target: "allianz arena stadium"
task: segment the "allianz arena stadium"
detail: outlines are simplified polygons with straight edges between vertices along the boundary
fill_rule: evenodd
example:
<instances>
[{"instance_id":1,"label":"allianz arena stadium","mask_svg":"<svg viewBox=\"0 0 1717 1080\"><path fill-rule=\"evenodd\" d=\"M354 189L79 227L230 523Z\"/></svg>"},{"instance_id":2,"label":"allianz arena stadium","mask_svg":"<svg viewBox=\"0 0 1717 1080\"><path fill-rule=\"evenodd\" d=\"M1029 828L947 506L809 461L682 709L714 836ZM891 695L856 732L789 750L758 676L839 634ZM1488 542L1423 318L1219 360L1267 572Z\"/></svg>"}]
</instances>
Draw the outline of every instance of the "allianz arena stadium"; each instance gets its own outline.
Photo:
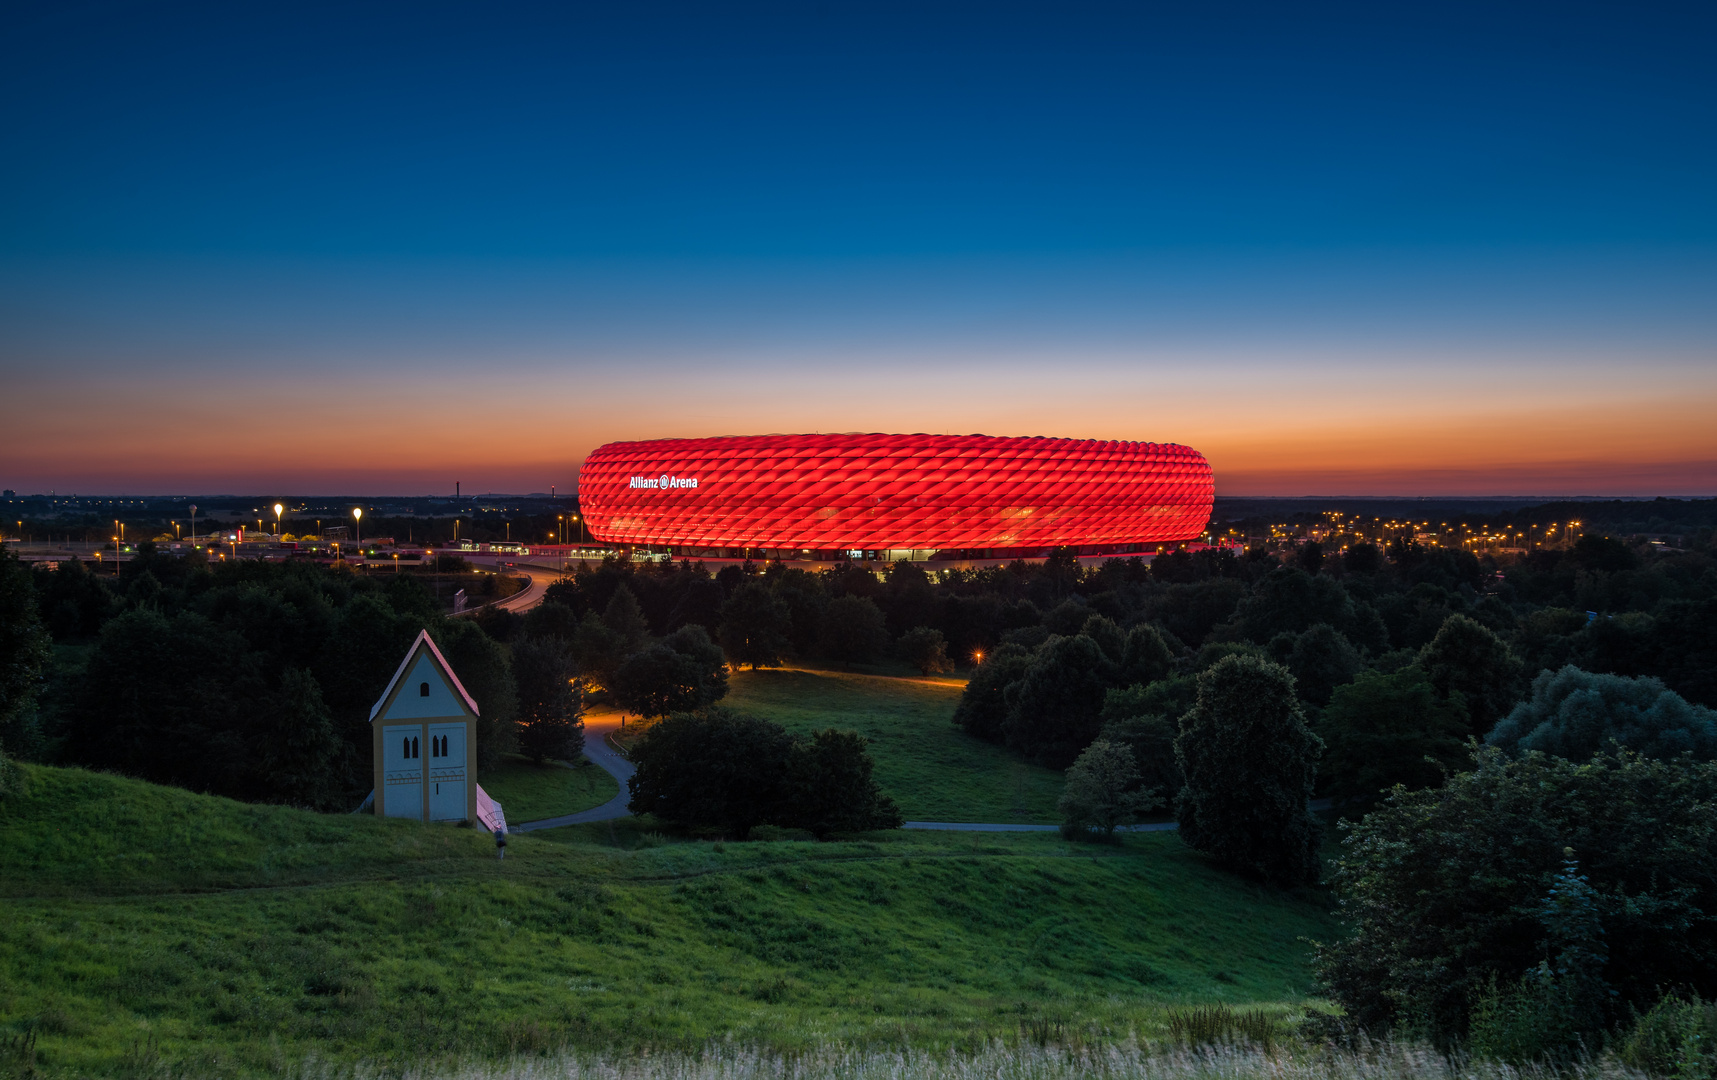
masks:
<instances>
[{"instance_id":1,"label":"allianz arena stadium","mask_svg":"<svg viewBox=\"0 0 1717 1080\"><path fill-rule=\"evenodd\" d=\"M1040 557L1061 546L1085 555L1140 553L1201 536L1213 505L1213 469L1199 452L1178 444L973 435L817 434L646 440L603 444L586 459L579 478L579 500L592 536L608 543L668 550L673 556L785 558L881 557L891 559Z\"/></svg>"}]
</instances>

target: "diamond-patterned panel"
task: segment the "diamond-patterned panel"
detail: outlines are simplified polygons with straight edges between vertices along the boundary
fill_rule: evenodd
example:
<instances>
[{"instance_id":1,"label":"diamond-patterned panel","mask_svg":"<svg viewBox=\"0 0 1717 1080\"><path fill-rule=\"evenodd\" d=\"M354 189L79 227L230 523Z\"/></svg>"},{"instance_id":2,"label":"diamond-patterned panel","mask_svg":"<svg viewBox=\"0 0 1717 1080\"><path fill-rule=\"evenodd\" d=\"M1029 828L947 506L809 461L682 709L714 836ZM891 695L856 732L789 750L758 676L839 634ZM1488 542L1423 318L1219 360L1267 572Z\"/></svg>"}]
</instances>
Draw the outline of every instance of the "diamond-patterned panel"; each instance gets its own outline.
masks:
<instances>
[{"instance_id":1,"label":"diamond-patterned panel","mask_svg":"<svg viewBox=\"0 0 1717 1080\"><path fill-rule=\"evenodd\" d=\"M1197 538L1208 521L1213 501L1213 473L1205 457L1189 447L1172 444L1018 437L852 434L744 436L609 443L588 456L579 475L579 499L593 536L611 543L669 546L837 549L960 549L1071 546L1167 542Z\"/></svg>"}]
</instances>

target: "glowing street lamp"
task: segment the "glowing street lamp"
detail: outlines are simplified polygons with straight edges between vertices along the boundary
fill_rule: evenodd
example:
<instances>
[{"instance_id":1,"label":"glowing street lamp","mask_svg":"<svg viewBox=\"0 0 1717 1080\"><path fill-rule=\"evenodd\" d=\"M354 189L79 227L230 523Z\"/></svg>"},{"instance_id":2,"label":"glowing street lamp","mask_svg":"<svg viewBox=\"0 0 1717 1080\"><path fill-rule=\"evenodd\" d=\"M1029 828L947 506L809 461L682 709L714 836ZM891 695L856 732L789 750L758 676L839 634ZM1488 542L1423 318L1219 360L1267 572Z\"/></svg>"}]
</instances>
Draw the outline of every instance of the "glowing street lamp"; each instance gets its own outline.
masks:
<instances>
[{"instance_id":1,"label":"glowing street lamp","mask_svg":"<svg viewBox=\"0 0 1717 1080\"><path fill-rule=\"evenodd\" d=\"M362 508L354 508L352 512L355 521L356 537L358 549L361 551L361 526Z\"/></svg>"},{"instance_id":2,"label":"glowing street lamp","mask_svg":"<svg viewBox=\"0 0 1717 1080\"><path fill-rule=\"evenodd\" d=\"M283 510L283 505L277 502L272 507L277 519L277 528L276 532L277 540L281 533L281 517Z\"/></svg>"}]
</instances>

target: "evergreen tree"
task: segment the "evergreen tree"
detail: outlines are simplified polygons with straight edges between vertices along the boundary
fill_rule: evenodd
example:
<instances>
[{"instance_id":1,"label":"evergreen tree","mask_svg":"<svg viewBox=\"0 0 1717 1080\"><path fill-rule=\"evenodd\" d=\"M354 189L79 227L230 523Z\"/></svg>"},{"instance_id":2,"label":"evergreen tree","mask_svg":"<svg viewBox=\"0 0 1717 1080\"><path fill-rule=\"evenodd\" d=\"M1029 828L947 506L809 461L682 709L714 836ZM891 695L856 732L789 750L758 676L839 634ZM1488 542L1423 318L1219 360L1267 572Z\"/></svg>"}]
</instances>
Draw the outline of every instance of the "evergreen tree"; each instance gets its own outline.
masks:
<instances>
[{"instance_id":1,"label":"evergreen tree","mask_svg":"<svg viewBox=\"0 0 1717 1080\"><path fill-rule=\"evenodd\" d=\"M650 637L649 623L635 595L627 585L621 584L614 592L601 617L603 624L617 635L621 641L620 654L624 655L642 647Z\"/></svg>"},{"instance_id":2,"label":"evergreen tree","mask_svg":"<svg viewBox=\"0 0 1717 1080\"><path fill-rule=\"evenodd\" d=\"M0 551L0 748L14 756L29 757L40 751L41 733L35 715L35 703L50 656L51 641L38 616L36 596L29 572L12 552Z\"/></svg>"},{"instance_id":3,"label":"evergreen tree","mask_svg":"<svg viewBox=\"0 0 1717 1080\"><path fill-rule=\"evenodd\" d=\"M513 670L518 696L518 741L521 751L538 763L553 759L574 762L583 754L584 736L582 693L575 683L577 673L567 644L556 637L523 640L513 647Z\"/></svg>"},{"instance_id":4,"label":"evergreen tree","mask_svg":"<svg viewBox=\"0 0 1717 1080\"><path fill-rule=\"evenodd\" d=\"M506 650L488 635L471 619L448 619L439 625L434 636L445 658L477 705L479 713L475 726L477 766L480 772L493 768L507 754L517 750L517 692Z\"/></svg>"},{"instance_id":5,"label":"evergreen tree","mask_svg":"<svg viewBox=\"0 0 1717 1080\"><path fill-rule=\"evenodd\" d=\"M1177 815L1182 840L1236 871L1286 887L1314 882L1318 879L1321 826L1308 808L1322 743L1305 725L1291 674L1279 665L1251 656L1229 656L1199 676L1197 701L1184 718L1176 746L1177 758L1186 780L1178 798Z\"/></svg>"},{"instance_id":6,"label":"evergreen tree","mask_svg":"<svg viewBox=\"0 0 1717 1080\"><path fill-rule=\"evenodd\" d=\"M305 669L293 668L285 670L275 691L261 702L248 737L251 747L247 798L328 810L337 809L344 803L341 783L345 773L342 758L347 751L326 708L313 675Z\"/></svg>"}]
</instances>

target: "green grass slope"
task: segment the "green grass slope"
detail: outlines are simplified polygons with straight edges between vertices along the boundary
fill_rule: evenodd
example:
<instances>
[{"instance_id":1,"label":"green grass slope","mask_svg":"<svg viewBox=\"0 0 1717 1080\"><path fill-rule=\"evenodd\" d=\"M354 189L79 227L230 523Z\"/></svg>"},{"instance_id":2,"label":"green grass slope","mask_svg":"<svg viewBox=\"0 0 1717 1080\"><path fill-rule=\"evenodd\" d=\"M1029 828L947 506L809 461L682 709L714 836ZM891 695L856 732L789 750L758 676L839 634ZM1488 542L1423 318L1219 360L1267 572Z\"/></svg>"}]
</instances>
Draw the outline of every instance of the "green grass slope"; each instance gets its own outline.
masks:
<instances>
[{"instance_id":1,"label":"green grass slope","mask_svg":"<svg viewBox=\"0 0 1717 1080\"><path fill-rule=\"evenodd\" d=\"M949 722L964 685L949 681L910 679L824 671L767 670L734 672L725 704L771 719L798 733L831 727L855 730L868 737L879 783L897 800L907 820L1052 824L1060 820L1054 807L1063 783L1060 772L1023 762L1008 751L964 734Z\"/></svg>"},{"instance_id":2,"label":"green grass slope","mask_svg":"<svg viewBox=\"0 0 1717 1080\"><path fill-rule=\"evenodd\" d=\"M570 768L560 762L549 762L539 765L522 756L511 755L478 778L482 789L501 804L509 824L516 824L576 813L599 806L613 799L619 792L618 782L608 773L587 759Z\"/></svg>"},{"instance_id":3,"label":"green grass slope","mask_svg":"<svg viewBox=\"0 0 1717 1080\"><path fill-rule=\"evenodd\" d=\"M1051 1016L1095 1034L1159 1027L1165 1003L1214 1000L1291 1004L1308 991L1306 939L1335 933L1318 897L1263 890L1216 871L1168 835L1135 836L1116 846L1070 846L1055 835L890 833L838 842L669 843L630 820L515 837L503 862L480 830L250 806L106 775L28 767L26 795L0 801L0 881L8 917L0 923L0 1036L34 1029L41 1066L50 1076L152 1072L236 1075L271 1072L307 1058L384 1066L452 1055L499 1055L568 1046L694 1046L725 1037L788 1049L827 1042L972 1044Z\"/></svg>"}]
</instances>

